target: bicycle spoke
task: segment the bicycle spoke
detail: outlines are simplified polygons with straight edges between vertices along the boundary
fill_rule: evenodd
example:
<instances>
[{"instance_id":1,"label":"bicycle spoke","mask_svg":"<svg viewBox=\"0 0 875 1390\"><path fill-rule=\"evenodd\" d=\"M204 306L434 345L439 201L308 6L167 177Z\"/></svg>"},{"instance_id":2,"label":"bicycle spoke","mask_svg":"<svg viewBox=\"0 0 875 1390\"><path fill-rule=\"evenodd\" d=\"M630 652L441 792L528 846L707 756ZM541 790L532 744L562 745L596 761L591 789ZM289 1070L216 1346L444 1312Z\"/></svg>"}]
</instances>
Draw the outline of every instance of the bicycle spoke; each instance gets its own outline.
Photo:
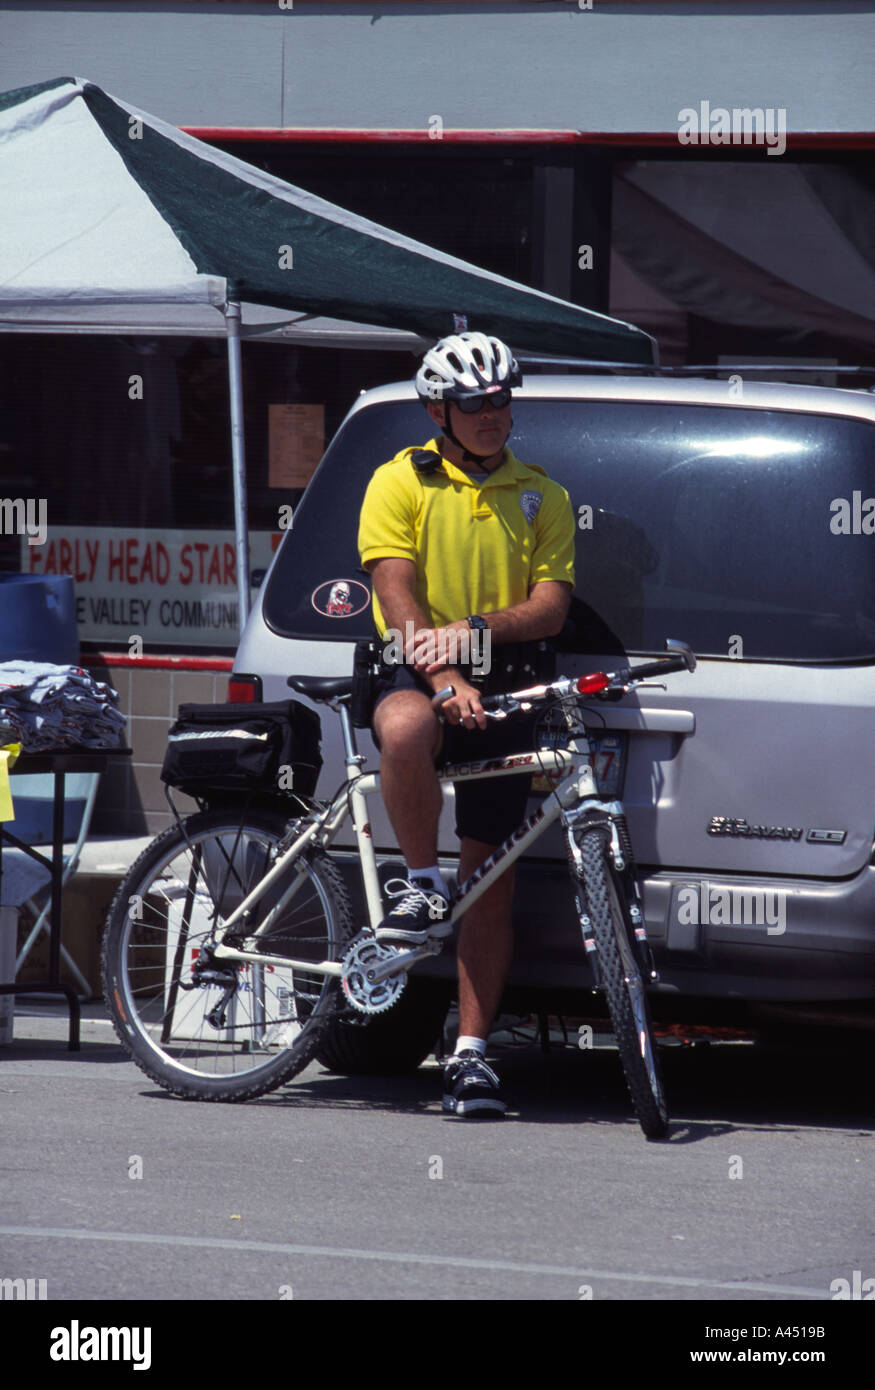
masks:
<instances>
[{"instance_id":1,"label":"bicycle spoke","mask_svg":"<svg viewBox=\"0 0 875 1390\"><path fill-rule=\"evenodd\" d=\"M290 880L279 878L254 908L255 921L245 924L228 943L256 938L256 950L273 958L272 963L214 959L211 952L218 932L268 870L273 851L284 833L285 822L264 813L238 825L218 811L188 818L184 831L165 832L131 869L111 910L104 951L105 990L119 1035L143 1069L171 1090L204 1098L233 1098L257 1094L293 1074L311 1056L325 1021L337 1006L337 980L310 969L290 968L285 961L313 955L313 963L338 959L352 928L342 887L326 855L294 865L298 880L294 906L286 902L266 932L259 933L258 917L273 913ZM121 910L132 896L142 905L137 916Z\"/></svg>"}]
</instances>

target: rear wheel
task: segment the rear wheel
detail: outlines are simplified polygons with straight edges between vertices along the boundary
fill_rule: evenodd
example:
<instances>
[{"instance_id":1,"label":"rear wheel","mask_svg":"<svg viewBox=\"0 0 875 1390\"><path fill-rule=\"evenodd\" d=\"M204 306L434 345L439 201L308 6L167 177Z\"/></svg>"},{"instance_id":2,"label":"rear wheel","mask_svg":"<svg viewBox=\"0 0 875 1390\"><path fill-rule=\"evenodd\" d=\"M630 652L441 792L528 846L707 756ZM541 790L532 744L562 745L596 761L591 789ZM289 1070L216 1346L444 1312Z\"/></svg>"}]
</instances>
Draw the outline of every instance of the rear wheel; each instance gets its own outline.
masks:
<instances>
[{"instance_id":1,"label":"rear wheel","mask_svg":"<svg viewBox=\"0 0 875 1390\"><path fill-rule=\"evenodd\" d=\"M632 930L625 906L625 896L609 857L607 836L601 825L577 831L576 841L581 853L583 886L592 934L596 944L601 982L629 1092L642 1130L648 1138L661 1138L667 1133L669 1117L644 984L632 943Z\"/></svg>"},{"instance_id":2,"label":"rear wheel","mask_svg":"<svg viewBox=\"0 0 875 1390\"><path fill-rule=\"evenodd\" d=\"M282 957L314 963L338 959L353 930L351 912L340 875L325 853L301 860L262 898L245 933L252 937L295 873L300 875L297 891L255 949L279 958L276 964L218 961L202 974L203 957L209 956L216 925L221 925L266 873L288 822L281 813L250 810L243 820L233 811L210 810L190 817L157 838L137 860L122 883L109 911L103 949L103 982L106 1002L119 1038L143 1071L164 1088L182 1097L219 1101L245 1100L262 1094L294 1076L312 1059L326 1026L341 1006L338 978L282 964Z\"/></svg>"}]
</instances>

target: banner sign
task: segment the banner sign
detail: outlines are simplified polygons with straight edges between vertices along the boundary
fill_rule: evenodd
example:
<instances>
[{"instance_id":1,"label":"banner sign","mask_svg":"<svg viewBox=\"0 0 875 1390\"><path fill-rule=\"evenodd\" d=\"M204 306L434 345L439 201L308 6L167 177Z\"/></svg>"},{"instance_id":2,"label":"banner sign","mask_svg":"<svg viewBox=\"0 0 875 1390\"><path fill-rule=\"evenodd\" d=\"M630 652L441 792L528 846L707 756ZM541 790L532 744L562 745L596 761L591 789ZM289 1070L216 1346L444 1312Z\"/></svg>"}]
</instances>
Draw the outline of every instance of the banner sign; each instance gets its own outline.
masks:
<instances>
[{"instance_id":1,"label":"banner sign","mask_svg":"<svg viewBox=\"0 0 875 1390\"><path fill-rule=\"evenodd\" d=\"M235 539L233 531L181 531L52 526L44 545L31 545L22 535L21 564L22 573L71 575L75 584L77 620L80 640L114 645L129 644L132 638L163 646L218 645L236 647L239 639ZM269 531L249 534L251 577L256 588L271 561L280 536Z\"/></svg>"}]
</instances>

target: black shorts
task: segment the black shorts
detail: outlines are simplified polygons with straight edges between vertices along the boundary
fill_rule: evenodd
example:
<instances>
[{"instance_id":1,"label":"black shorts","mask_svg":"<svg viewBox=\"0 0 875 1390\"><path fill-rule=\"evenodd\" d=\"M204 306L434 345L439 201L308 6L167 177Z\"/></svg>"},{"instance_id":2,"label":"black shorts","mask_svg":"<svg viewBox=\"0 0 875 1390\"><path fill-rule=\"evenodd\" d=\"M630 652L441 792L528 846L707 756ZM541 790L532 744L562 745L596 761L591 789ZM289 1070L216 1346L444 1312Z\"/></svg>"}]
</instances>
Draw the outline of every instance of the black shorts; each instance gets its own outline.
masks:
<instances>
[{"instance_id":1,"label":"black shorts","mask_svg":"<svg viewBox=\"0 0 875 1390\"><path fill-rule=\"evenodd\" d=\"M467 782L455 782L456 835L475 839L494 846L501 844L524 819L530 790L531 773ZM533 716L500 723L490 722L485 730L444 725L442 750L437 759L439 764L472 761L532 750L535 720ZM378 678L374 712L381 701L396 691L418 688L430 698L434 693L430 685L408 665L397 665L391 674ZM379 748L379 741L374 733L374 740Z\"/></svg>"}]
</instances>

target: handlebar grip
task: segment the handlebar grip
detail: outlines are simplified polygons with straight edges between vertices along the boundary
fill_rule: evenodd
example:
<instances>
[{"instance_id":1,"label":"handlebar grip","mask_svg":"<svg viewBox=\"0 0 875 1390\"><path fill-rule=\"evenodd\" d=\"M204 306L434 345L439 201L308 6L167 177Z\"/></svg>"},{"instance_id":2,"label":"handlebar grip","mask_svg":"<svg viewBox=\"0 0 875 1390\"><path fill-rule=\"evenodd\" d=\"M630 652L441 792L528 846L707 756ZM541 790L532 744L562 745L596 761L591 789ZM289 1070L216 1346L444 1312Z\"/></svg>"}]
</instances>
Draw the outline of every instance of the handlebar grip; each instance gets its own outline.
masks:
<instances>
[{"instance_id":1,"label":"handlebar grip","mask_svg":"<svg viewBox=\"0 0 875 1390\"><path fill-rule=\"evenodd\" d=\"M615 673L627 679L639 680L676 671L688 669L686 660L681 656L665 658L638 666L625 668L622 673Z\"/></svg>"}]
</instances>

